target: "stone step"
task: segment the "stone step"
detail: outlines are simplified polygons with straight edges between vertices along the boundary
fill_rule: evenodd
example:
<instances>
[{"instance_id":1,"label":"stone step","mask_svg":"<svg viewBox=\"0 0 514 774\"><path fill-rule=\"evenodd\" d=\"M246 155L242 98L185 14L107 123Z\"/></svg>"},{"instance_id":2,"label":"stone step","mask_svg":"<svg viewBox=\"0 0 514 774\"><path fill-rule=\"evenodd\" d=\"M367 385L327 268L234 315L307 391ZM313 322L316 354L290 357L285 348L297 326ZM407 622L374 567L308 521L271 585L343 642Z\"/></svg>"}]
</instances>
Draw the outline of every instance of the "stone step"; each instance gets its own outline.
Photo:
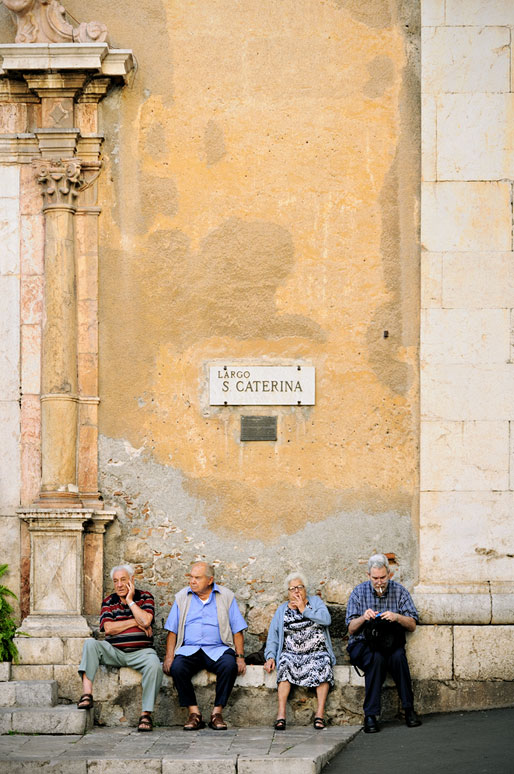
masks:
<instances>
[{"instance_id":1,"label":"stone step","mask_svg":"<svg viewBox=\"0 0 514 774\"><path fill-rule=\"evenodd\" d=\"M59 705L51 707L6 707L0 708L0 734L7 734L13 732L23 734L82 735L93 727L93 714L91 710L80 710L72 705Z\"/></svg>"},{"instance_id":2,"label":"stone step","mask_svg":"<svg viewBox=\"0 0 514 774\"><path fill-rule=\"evenodd\" d=\"M56 680L42 680L0 682L0 707L51 707L56 705L58 700L58 684Z\"/></svg>"},{"instance_id":3,"label":"stone step","mask_svg":"<svg viewBox=\"0 0 514 774\"><path fill-rule=\"evenodd\" d=\"M222 733L206 729L190 734L184 733L181 727L155 727L152 734L139 734L135 728L114 729L96 728L84 736L37 736L15 735L2 738L0 748L0 774L122 774L233 774L318 774L331 759L361 731L361 726L330 727L321 732L315 730L310 726L289 726L284 732L275 732L273 728L241 728L233 727Z\"/></svg>"}]
</instances>

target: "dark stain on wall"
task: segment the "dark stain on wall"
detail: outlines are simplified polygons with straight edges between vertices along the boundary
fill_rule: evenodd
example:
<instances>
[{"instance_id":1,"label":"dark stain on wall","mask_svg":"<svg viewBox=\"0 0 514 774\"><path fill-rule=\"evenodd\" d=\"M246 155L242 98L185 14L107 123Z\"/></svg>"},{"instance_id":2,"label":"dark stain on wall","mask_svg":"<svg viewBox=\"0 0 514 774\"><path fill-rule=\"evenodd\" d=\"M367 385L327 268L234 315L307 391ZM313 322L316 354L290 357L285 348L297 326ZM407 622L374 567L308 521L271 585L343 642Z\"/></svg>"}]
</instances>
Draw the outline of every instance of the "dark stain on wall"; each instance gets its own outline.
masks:
<instances>
[{"instance_id":1,"label":"dark stain on wall","mask_svg":"<svg viewBox=\"0 0 514 774\"><path fill-rule=\"evenodd\" d=\"M322 339L324 334L316 322L298 315L281 315L277 313L274 296L278 287L284 282L294 265L294 249L291 235L279 225L268 222L247 222L237 218L232 218L210 232L201 244L198 253L191 251L187 237L180 231L164 230L148 235L140 264L139 286L143 299L141 326L175 351L186 348L196 341L212 336L231 336L243 339L263 337L268 339L290 336Z\"/></svg>"}]
</instances>

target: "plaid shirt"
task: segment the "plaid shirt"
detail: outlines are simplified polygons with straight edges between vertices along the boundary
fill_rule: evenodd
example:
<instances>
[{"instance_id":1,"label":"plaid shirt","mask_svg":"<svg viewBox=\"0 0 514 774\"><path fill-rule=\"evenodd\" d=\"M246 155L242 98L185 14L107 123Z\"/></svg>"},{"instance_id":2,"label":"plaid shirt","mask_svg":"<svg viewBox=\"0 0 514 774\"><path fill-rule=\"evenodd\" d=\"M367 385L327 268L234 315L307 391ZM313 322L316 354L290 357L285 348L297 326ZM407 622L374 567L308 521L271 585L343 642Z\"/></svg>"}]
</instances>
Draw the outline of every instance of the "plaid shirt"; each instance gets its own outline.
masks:
<instances>
[{"instance_id":1,"label":"plaid shirt","mask_svg":"<svg viewBox=\"0 0 514 774\"><path fill-rule=\"evenodd\" d=\"M385 594L381 597L376 593L370 580L368 580L355 587L350 596L347 607L346 618L346 626L353 619L362 616L368 608L378 612L390 611L406 616L411 617L418 623L418 614L409 592L401 584L389 579ZM362 629L349 638L349 644L355 641L365 639Z\"/></svg>"}]
</instances>

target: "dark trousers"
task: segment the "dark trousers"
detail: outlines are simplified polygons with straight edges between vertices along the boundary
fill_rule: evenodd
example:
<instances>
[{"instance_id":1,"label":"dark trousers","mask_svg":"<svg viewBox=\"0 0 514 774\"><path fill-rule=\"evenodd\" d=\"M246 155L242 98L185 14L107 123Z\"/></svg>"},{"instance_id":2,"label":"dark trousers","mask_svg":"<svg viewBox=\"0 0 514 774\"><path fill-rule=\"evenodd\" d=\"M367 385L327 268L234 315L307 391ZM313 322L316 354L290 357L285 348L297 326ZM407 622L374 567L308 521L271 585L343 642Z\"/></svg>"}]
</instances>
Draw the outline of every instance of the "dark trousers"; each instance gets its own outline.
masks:
<instances>
[{"instance_id":1,"label":"dark trousers","mask_svg":"<svg viewBox=\"0 0 514 774\"><path fill-rule=\"evenodd\" d=\"M385 654L370 649L364 641L357 641L348 646L351 663L363 671L365 675L365 692L364 715L380 715L380 705L381 689L388 670L394 679L402 705L404 709L413 708L413 696L410 672L404 646Z\"/></svg>"},{"instance_id":2,"label":"dark trousers","mask_svg":"<svg viewBox=\"0 0 514 774\"><path fill-rule=\"evenodd\" d=\"M178 693L180 706L186 707L198 705L191 679L196 673L203 669L216 674L216 690L214 706L226 706L237 676L237 667L234 650L230 649L224 652L218 660L214 661L210 658L201 649L189 656L176 655L172 663L170 672Z\"/></svg>"}]
</instances>

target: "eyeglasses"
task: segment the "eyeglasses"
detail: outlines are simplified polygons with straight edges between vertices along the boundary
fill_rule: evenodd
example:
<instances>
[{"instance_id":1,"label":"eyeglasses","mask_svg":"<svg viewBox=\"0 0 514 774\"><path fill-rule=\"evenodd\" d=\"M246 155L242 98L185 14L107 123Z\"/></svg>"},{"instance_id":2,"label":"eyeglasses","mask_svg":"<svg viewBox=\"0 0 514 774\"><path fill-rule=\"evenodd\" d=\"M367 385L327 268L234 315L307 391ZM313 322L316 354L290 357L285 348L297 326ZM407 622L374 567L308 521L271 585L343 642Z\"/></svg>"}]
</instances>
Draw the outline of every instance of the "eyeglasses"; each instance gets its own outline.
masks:
<instances>
[{"instance_id":1,"label":"eyeglasses","mask_svg":"<svg viewBox=\"0 0 514 774\"><path fill-rule=\"evenodd\" d=\"M299 586L289 587L288 590L289 592L296 591L300 591L304 589L306 587L303 585L297 585Z\"/></svg>"}]
</instances>

